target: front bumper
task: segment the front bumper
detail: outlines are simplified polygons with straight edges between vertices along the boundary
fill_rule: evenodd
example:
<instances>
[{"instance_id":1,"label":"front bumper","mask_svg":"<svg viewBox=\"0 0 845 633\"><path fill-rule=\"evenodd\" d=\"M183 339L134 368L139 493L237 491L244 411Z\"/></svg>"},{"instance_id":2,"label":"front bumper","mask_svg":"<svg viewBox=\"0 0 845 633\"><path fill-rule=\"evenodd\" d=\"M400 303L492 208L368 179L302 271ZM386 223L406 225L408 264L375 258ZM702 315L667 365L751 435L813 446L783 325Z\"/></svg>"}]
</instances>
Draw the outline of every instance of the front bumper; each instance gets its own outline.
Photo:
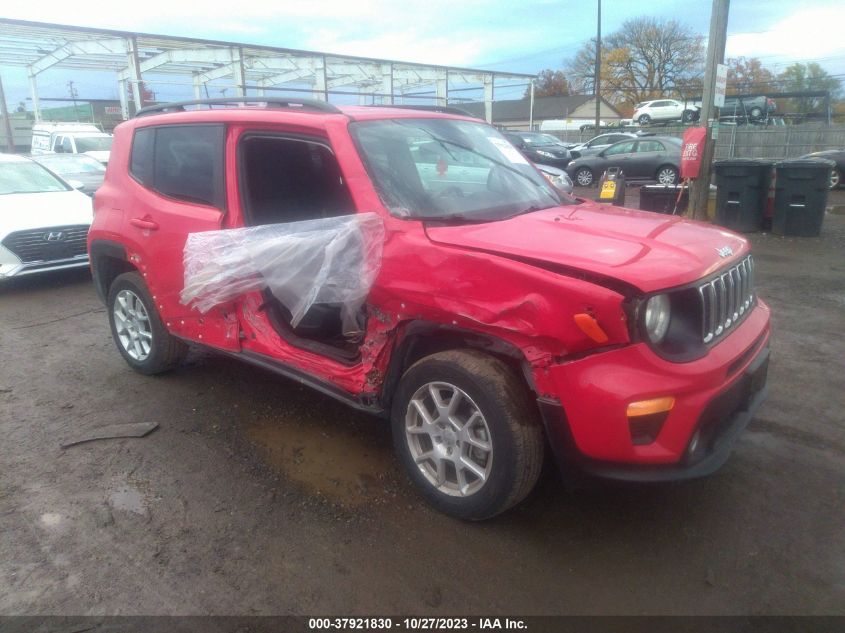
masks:
<instances>
[{"instance_id":1,"label":"front bumper","mask_svg":"<svg viewBox=\"0 0 845 633\"><path fill-rule=\"evenodd\" d=\"M700 477L714 472L728 459L733 445L765 398L770 336L768 310L764 303L759 302L754 310L730 336L713 347L706 357L689 363L671 363L658 358L643 345L632 345L548 368L546 385L558 398L544 390L538 401L549 440L563 470L570 467L606 478L636 481L663 481ZM663 396L674 396L675 404L653 442L638 445L633 441L626 411L628 403Z\"/></svg>"},{"instance_id":2,"label":"front bumper","mask_svg":"<svg viewBox=\"0 0 845 633\"><path fill-rule=\"evenodd\" d=\"M67 269L88 267L89 263L89 259L88 254L60 260L0 265L0 280L10 278L51 271Z\"/></svg>"}]
</instances>

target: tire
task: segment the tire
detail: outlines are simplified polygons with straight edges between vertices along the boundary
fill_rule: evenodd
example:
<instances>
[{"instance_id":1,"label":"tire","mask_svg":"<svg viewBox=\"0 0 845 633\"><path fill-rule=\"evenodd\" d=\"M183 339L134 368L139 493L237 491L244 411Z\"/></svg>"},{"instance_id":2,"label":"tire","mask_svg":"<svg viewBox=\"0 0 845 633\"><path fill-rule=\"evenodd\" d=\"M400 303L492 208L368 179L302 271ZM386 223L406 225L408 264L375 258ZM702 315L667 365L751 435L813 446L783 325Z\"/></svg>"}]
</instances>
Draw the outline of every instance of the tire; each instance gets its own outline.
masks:
<instances>
[{"instance_id":1,"label":"tire","mask_svg":"<svg viewBox=\"0 0 845 633\"><path fill-rule=\"evenodd\" d=\"M131 368L140 373L147 375L162 373L179 365L187 354L188 348L186 344L172 336L163 325L150 294L141 276L136 272L127 272L117 277L109 288L107 301L109 320L112 335L118 350ZM119 330L119 321L124 327Z\"/></svg>"},{"instance_id":2,"label":"tire","mask_svg":"<svg viewBox=\"0 0 845 633\"><path fill-rule=\"evenodd\" d=\"M830 189L833 190L837 189L838 187L842 185L842 171L837 168L833 168L831 172L830 183Z\"/></svg>"},{"instance_id":3,"label":"tire","mask_svg":"<svg viewBox=\"0 0 845 633\"><path fill-rule=\"evenodd\" d=\"M642 114L638 119L638 123L641 125L647 125L651 122L651 118L650 115L646 114Z\"/></svg>"},{"instance_id":4,"label":"tire","mask_svg":"<svg viewBox=\"0 0 845 633\"><path fill-rule=\"evenodd\" d=\"M520 376L500 360L473 350L455 350L434 354L417 362L404 373L393 400L391 418L395 450L410 478L430 504L443 513L465 520L478 521L500 514L523 500L535 486L542 468L544 453L544 438L537 408Z\"/></svg>"},{"instance_id":5,"label":"tire","mask_svg":"<svg viewBox=\"0 0 845 633\"><path fill-rule=\"evenodd\" d=\"M656 173L656 179L659 184L670 185L677 184L678 180L678 169L670 165L664 165L659 168Z\"/></svg>"},{"instance_id":6,"label":"tire","mask_svg":"<svg viewBox=\"0 0 845 633\"><path fill-rule=\"evenodd\" d=\"M693 121L694 119L694 115L693 111L689 110L685 110L682 114L681 121L684 123L688 123Z\"/></svg>"},{"instance_id":7,"label":"tire","mask_svg":"<svg viewBox=\"0 0 845 633\"><path fill-rule=\"evenodd\" d=\"M595 178L592 170L586 167L582 167L577 169L574 175L575 184L582 186L588 187L593 185Z\"/></svg>"},{"instance_id":8,"label":"tire","mask_svg":"<svg viewBox=\"0 0 845 633\"><path fill-rule=\"evenodd\" d=\"M758 119L762 118L763 112L761 108L757 107L753 107L750 111L749 113L750 117L754 119Z\"/></svg>"}]
</instances>

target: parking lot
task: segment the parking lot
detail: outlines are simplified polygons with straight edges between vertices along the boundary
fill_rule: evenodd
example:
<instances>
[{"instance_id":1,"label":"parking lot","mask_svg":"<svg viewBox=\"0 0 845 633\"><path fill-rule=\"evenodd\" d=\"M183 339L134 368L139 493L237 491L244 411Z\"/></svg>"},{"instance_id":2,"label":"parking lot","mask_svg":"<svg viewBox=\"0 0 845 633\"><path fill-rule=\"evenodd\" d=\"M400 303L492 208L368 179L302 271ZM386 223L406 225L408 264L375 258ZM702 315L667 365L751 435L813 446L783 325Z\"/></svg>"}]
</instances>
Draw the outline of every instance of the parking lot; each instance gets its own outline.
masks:
<instances>
[{"instance_id":1,"label":"parking lot","mask_svg":"<svg viewBox=\"0 0 845 633\"><path fill-rule=\"evenodd\" d=\"M751 235L757 261L759 294L771 305L774 331L768 397L724 469L708 479L672 485L644 486L593 485L568 491L551 467L532 496L511 512L479 525L459 522L432 511L413 491L393 456L388 426L294 383L228 359L194 351L185 367L164 376L146 377L132 372L113 347L105 312L85 271L19 279L0 289L0 611L5 614L496 614L845 614L845 215L827 214L822 238L782 238L768 234ZM157 430L143 438L97 441L62 449L59 445L107 424L157 422ZM845 191L831 197L845 204Z\"/></svg>"}]
</instances>

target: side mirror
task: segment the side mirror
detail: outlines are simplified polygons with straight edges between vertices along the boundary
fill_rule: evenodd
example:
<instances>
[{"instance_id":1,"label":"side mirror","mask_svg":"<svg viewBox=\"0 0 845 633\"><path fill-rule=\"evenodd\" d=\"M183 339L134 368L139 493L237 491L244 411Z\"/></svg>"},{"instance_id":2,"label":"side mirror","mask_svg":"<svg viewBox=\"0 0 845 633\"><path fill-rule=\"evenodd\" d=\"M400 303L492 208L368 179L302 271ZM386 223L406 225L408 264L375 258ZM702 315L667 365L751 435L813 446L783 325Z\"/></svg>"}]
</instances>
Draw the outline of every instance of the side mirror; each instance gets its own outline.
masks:
<instances>
[{"instance_id":1,"label":"side mirror","mask_svg":"<svg viewBox=\"0 0 845 633\"><path fill-rule=\"evenodd\" d=\"M72 188L76 190L80 190L84 188L85 187L85 183L75 179L71 179L67 180L67 182Z\"/></svg>"}]
</instances>

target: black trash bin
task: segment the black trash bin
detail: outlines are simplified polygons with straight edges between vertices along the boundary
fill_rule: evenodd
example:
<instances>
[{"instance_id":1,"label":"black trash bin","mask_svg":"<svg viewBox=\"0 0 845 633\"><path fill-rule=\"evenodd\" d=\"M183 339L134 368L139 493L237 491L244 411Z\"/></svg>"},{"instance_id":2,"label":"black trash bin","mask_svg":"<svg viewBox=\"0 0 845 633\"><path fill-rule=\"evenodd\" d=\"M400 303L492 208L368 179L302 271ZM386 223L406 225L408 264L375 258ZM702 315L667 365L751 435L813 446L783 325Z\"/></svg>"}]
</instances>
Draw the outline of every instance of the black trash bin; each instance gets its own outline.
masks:
<instances>
[{"instance_id":1,"label":"black trash bin","mask_svg":"<svg viewBox=\"0 0 845 633\"><path fill-rule=\"evenodd\" d=\"M743 232L758 232L762 227L771 170L771 162L760 160L739 158L717 161L714 165L717 190L716 211L716 223L730 229Z\"/></svg>"},{"instance_id":2,"label":"black trash bin","mask_svg":"<svg viewBox=\"0 0 845 633\"><path fill-rule=\"evenodd\" d=\"M688 204L688 193L684 186L680 201L676 206L676 202L682 185L643 185L639 191L639 209L644 210L667 214L680 213L684 211Z\"/></svg>"},{"instance_id":3,"label":"black trash bin","mask_svg":"<svg viewBox=\"0 0 845 633\"><path fill-rule=\"evenodd\" d=\"M772 233L782 235L812 237L820 235L829 192L831 170L835 167L835 162L823 159L798 159L777 163L776 168L776 180L774 208L774 215L772 221Z\"/></svg>"}]
</instances>

